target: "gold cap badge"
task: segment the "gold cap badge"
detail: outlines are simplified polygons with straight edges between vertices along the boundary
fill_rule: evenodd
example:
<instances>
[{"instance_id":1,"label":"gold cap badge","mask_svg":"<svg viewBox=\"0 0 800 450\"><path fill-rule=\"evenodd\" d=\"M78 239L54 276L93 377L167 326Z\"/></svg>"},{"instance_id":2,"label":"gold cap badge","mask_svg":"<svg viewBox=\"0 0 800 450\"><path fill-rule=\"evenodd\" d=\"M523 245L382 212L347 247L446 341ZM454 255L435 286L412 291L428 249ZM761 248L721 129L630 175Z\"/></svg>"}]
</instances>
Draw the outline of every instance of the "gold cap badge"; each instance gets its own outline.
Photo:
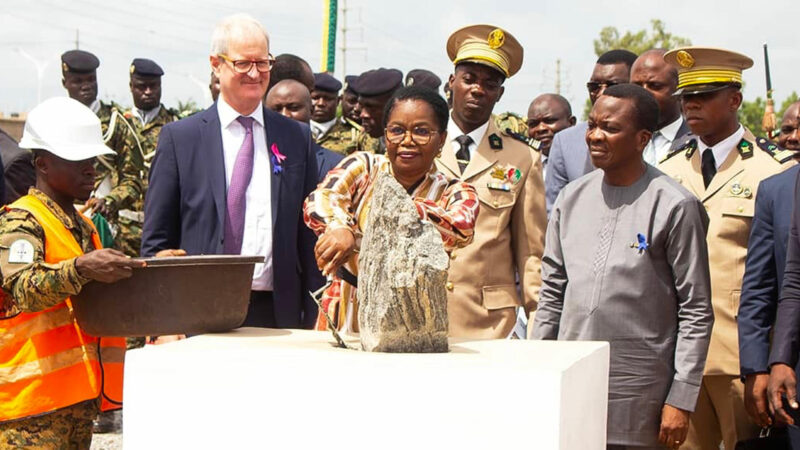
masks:
<instances>
[{"instance_id":1,"label":"gold cap badge","mask_svg":"<svg viewBox=\"0 0 800 450\"><path fill-rule=\"evenodd\" d=\"M135 71L135 67L132 63L129 69L130 74L133 74Z\"/></svg>"},{"instance_id":2,"label":"gold cap badge","mask_svg":"<svg viewBox=\"0 0 800 450\"><path fill-rule=\"evenodd\" d=\"M695 65L695 61L691 54L683 50L677 51L676 58L677 62L684 68L690 68Z\"/></svg>"},{"instance_id":3,"label":"gold cap badge","mask_svg":"<svg viewBox=\"0 0 800 450\"><path fill-rule=\"evenodd\" d=\"M505 41L505 36L504 32L500 29L495 29L491 32L490 32L487 38L487 42L490 48L495 49L502 47Z\"/></svg>"}]
</instances>

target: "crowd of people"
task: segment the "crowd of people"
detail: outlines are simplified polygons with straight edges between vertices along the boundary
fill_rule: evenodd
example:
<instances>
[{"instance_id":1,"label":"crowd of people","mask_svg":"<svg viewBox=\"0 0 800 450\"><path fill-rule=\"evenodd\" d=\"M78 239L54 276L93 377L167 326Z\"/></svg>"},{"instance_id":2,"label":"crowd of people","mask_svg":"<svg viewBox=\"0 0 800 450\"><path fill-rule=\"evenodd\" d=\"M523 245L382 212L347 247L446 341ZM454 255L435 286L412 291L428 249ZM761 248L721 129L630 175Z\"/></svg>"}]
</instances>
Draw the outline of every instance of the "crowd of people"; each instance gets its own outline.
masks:
<instances>
[{"instance_id":1,"label":"crowd of people","mask_svg":"<svg viewBox=\"0 0 800 450\"><path fill-rule=\"evenodd\" d=\"M552 92L534 97L525 116L493 111L505 94L504 82L523 67L523 45L501 26L471 25L454 31L444 46L454 68L445 81L431 71L378 68L338 80L328 73L314 73L306 61L291 54L271 56L269 35L259 22L245 14L224 18L213 30L210 52L212 107L186 115L161 104L161 66L141 57L130 64L131 110L98 100L97 56L78 49L62 54L63 85L69 98L47 99L29 113L21 142L1 140L6 207L0 216L0 447L88 448L97 413L121 408L123 349L184 339L185 335L98 339L83 333L72 314L70 298L89 282L116 282L146 263L133 257L232 254L264 256L254 273L245 326L358 332L358 259L361 235L367 227L373 184L380 173L390 173L415 202L420 218L436 226L451 261L446 285L450 336L475 339L601 340L610 342L607 448L735 449L737 442L758 438L761 429L792 424L798 408L795 375L800 338L800 255L794 197L799 188L800 101L786 109L776 142L757 136L738 122L743 72L753 60L734 51L701 47L649 50L639 55L619 48L600 55L586 83L592 106L587 120L578 122L567 99ZM320 306L306 294L326 285Z\"/></svg>"}]
</instances>

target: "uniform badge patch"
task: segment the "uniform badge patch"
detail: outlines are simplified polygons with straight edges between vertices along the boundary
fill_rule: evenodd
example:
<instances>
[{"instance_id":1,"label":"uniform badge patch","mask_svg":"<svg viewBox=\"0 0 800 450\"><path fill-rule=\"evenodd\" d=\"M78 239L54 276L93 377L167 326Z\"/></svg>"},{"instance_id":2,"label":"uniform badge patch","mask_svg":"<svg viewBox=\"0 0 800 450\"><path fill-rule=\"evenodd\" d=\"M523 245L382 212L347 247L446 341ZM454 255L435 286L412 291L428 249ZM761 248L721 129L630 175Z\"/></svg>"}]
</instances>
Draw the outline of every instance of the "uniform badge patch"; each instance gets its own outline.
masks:
<instances>
[{"instance_id":1,"label":"uniform badge patch","mask_svg":"<svg viewBox=\"0 0 800 450\"><path fill-rule=\"evenodd\" d=\"M34 256L34 247L28 240L20 239L13 242L9 248L9 257L8 262L15 264L28 264L33 262Z\"/></svg>"},{"instance_id":2,"label":"uniform badge patch","mask_svg":"<svg viewBox=\"0 0 800 450\"><path fill-rule=\"evenodd\" d=\"M489 144L490 144L490 148L494 150L500 150L503 148L502 139L496 134L492 133L488 138Z\"/></svg>"}]
</instances>

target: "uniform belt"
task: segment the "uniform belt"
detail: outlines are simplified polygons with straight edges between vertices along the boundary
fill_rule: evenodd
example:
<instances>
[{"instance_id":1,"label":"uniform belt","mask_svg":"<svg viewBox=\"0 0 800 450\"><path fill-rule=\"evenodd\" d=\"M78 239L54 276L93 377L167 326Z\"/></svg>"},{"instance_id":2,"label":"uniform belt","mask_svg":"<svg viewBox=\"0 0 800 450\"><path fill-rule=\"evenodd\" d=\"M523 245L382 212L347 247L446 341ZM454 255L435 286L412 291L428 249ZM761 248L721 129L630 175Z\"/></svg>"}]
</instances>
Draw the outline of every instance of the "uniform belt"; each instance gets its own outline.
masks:
<instances>
[{"instance_id":1,"label":"uniform belt","mask_svg":"<svg viewBox=\"0 0 800 450\"><path fill-rule=\"evenodd\" d=\"M125 209L118 212L119 217L132 221L140 223L143 223L144 219L144 213L141 211L134 211Z\"/></svg>"}]
</instances>

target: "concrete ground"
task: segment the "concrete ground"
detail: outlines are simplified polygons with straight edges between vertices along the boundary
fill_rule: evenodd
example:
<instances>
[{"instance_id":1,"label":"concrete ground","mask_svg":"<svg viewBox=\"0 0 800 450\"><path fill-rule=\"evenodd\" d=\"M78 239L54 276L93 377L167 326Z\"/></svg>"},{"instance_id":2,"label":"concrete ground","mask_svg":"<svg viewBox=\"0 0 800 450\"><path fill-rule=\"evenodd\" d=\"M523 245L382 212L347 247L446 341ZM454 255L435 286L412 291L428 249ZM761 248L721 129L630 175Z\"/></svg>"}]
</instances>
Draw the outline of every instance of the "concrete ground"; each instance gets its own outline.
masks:
<instances>
[{"instance_id":1,"label":"concrete ground","mask_svg":"<svg viewBox=\"0 0 800 450\"><path fill-rule=\"evenodd\" d=\"M94 434L92 441L91 450L122 450L122 433L107 433L105 434Z\"/></svg>"}]
</instances>

